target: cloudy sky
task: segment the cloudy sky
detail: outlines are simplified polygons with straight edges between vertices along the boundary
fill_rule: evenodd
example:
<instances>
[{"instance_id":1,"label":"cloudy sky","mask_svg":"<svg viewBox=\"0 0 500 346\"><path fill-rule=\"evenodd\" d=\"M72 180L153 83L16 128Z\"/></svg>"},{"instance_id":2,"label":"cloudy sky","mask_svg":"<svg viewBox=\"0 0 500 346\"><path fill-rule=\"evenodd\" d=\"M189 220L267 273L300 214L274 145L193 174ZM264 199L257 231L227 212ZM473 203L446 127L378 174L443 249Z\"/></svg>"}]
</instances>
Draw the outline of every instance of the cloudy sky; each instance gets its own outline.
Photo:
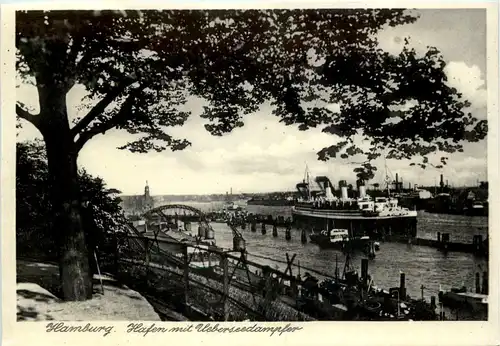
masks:
<instances>
[{"instance_id":1,"label":"cloudy sky","mask_svg":"<svg viewBox=\"0 0 500 346\"><path fill-rule=\"evenodd\" d=\"M343 178L354 184L355 178L352 170L355 166L340 159L323 162L317 160L317 151L324 147L335 143L337 139L318 130L298 131L296 127L285 126L270 114L271 107L263 105L260 111L247 117L244 126L223 137L213 137L203 128L204 120L199 117L204 101L192 98L186 106L193 114L184 127L172 129L172 134L189 139L193 145L184 151L143 154L135 154L115 148L127 142L128 134L117 131L110 131L104 136L97 136L87 143L80 153L79 164L92 174L100 176L112 187L119 188L124 194L141 194L147 180L154 194L190 194L223 193L231 188L236 192L260 192L282 190L293 190L297 182L302 179L306 162L312 175L327 174L334 183ZM412 45L419 50L425 50L426 46L435 46L441 51L448 63L447 72L450 84L460 90L472 104L472 111L477 118L486 118L486 12L482 10L420 10L420 19L414 24L387 29L380 33L380 46L393 53L400 52L405 37L410 37ZM414 168L403 162L388 160L387 165L393 176L397 171L406 183L427 185L434 184L440 173L454 185L475 184L477 180L485 180L487 176L487 146L485 142L467 145L463 153L450 157L449 163L443 170ZM37 95L33 87L22 85L17 90L17 99L36 108ZM85 91L77 86L66 96L70 113L75 114ZM23 121L23 128L19 134L18 140L30 139L39 135L33 127ZM382 172L373 180L382 182Z\"/></svg>"}]
</instances>

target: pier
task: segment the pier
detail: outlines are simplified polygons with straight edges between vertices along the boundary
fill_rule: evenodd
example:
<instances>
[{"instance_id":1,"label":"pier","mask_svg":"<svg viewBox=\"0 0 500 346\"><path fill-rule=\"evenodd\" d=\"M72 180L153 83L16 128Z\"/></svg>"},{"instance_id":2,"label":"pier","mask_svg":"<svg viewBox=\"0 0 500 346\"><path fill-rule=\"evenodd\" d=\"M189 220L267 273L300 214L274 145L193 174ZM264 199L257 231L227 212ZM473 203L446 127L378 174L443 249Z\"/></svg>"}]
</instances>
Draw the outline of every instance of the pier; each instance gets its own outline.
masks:
<instances>
[{"instance_id":1,"label":"pier","mask_svg":"<svg viewBox=\"0 0 500 346\"><path fill-rule=\"evenodd\" d=\"M417 238L411 239L411 245L425 246L432 247L444 252L461 252L472 253L479 256L488 256L488 239L483 240L481 235L473 235L471 243L455 242L451 241L449 233L443 233L437 232L437 239ZM408 239L402 238L393 238L393 240L398 242L405 243L409 243Z\"/></svg>"},{"instance_id":2,"label":"pier","mask_svg":"<svg viewBox=\"0 0 500 346\"><path fill-rule=\"evenodd\" d=\"M236 223L242 225L248 223L252 225L255 224L259 224L267 226L286 227L291 225L294 223L290 217L278 216L275 217L271 215L257 214L247 213L249 214L234 217L233 220ZM214 212L210 212L206 214L206 218L212 222L219 222L225 223L229 221L222 213Z\"/></svg>"}]
</instances>

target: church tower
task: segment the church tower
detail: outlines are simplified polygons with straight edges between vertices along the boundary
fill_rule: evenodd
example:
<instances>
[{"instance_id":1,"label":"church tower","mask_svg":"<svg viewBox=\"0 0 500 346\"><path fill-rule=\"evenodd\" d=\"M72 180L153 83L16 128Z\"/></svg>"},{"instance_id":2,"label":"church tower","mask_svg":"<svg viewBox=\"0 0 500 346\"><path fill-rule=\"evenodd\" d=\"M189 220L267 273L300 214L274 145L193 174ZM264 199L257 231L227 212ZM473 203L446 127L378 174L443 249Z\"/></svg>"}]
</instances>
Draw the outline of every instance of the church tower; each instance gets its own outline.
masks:
<instances>
[{"instance_id":1,"label":"church tower","mask_svg":"<svg viewBox=\"0 0 500 346\"><path fill-rule=\"evenodd\" d=\"M144 191L144 196L146 200L150 198L150 192L148 184L148 181L146 181L146 185Z\"/></svg>"},{"instance_id":2,"label":"church tower","mask_svg":"<svg viewBox=\"0 0 500 346\"><path fill-rule=\"evenodd\" d=\"M153 208L153 200L150 194L150 189L148 183L148 181L146 181L146 185L144 190L143 203L144 211L147 211Z\"/></svg>"}]
</instances>

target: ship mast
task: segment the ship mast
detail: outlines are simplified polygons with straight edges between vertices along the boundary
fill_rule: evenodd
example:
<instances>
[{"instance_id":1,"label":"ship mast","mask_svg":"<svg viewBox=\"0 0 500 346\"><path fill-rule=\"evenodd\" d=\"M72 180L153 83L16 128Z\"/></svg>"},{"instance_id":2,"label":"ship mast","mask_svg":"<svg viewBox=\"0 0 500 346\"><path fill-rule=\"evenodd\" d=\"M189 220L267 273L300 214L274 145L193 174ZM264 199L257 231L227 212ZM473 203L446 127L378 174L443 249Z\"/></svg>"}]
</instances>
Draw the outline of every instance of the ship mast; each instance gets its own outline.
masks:
<instances>
[{"instance_id":1,"label":"ship mast","mask_svg":"<svg viewBox=\"0 0 500 346\"><path fill-rule=\"evenodd\" d=\"M385 181L387 189L388 197L389 199L390 197L390 178L389 178L387 162L386 158L384 158L385 162Z\"/></svg>"},{"instance_id":2,"label":"ship mast","mask_svg":"<svg viewBox=\"0 0 500 346\"><path fill-rule=\"evenodd\" d=\"M308 200L310 201L311 199L311 193L310 178L307 164L306 162L305 175L305 179L307 183Z\"/></svg>"}]
</instances>

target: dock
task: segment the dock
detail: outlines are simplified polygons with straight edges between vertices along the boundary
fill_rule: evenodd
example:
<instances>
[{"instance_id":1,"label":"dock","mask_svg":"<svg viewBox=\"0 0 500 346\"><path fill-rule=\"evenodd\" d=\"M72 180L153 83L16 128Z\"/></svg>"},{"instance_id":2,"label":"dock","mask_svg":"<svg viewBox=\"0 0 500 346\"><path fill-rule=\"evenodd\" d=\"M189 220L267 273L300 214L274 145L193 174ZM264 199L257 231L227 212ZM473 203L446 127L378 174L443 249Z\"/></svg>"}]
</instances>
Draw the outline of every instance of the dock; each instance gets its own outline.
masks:
<instances>
[{"instance_id":1,"label":"dock","mask_svg":"<svg viewBox=\"0 0 500 346\"><path fill-rule=\"evenodd\" d=\"M391 240L403 243L410 243L414 245L432 247L438 249L443 252L459 252L472 253L478 256L488 256L488 239L483 240L481 235L473 235L471 243L457 242L451 241L449 233L442 233L438 232L436 239L420 238L419 237L411 239L403 238L395 238Z\"/></svg>"}]
</instances>

